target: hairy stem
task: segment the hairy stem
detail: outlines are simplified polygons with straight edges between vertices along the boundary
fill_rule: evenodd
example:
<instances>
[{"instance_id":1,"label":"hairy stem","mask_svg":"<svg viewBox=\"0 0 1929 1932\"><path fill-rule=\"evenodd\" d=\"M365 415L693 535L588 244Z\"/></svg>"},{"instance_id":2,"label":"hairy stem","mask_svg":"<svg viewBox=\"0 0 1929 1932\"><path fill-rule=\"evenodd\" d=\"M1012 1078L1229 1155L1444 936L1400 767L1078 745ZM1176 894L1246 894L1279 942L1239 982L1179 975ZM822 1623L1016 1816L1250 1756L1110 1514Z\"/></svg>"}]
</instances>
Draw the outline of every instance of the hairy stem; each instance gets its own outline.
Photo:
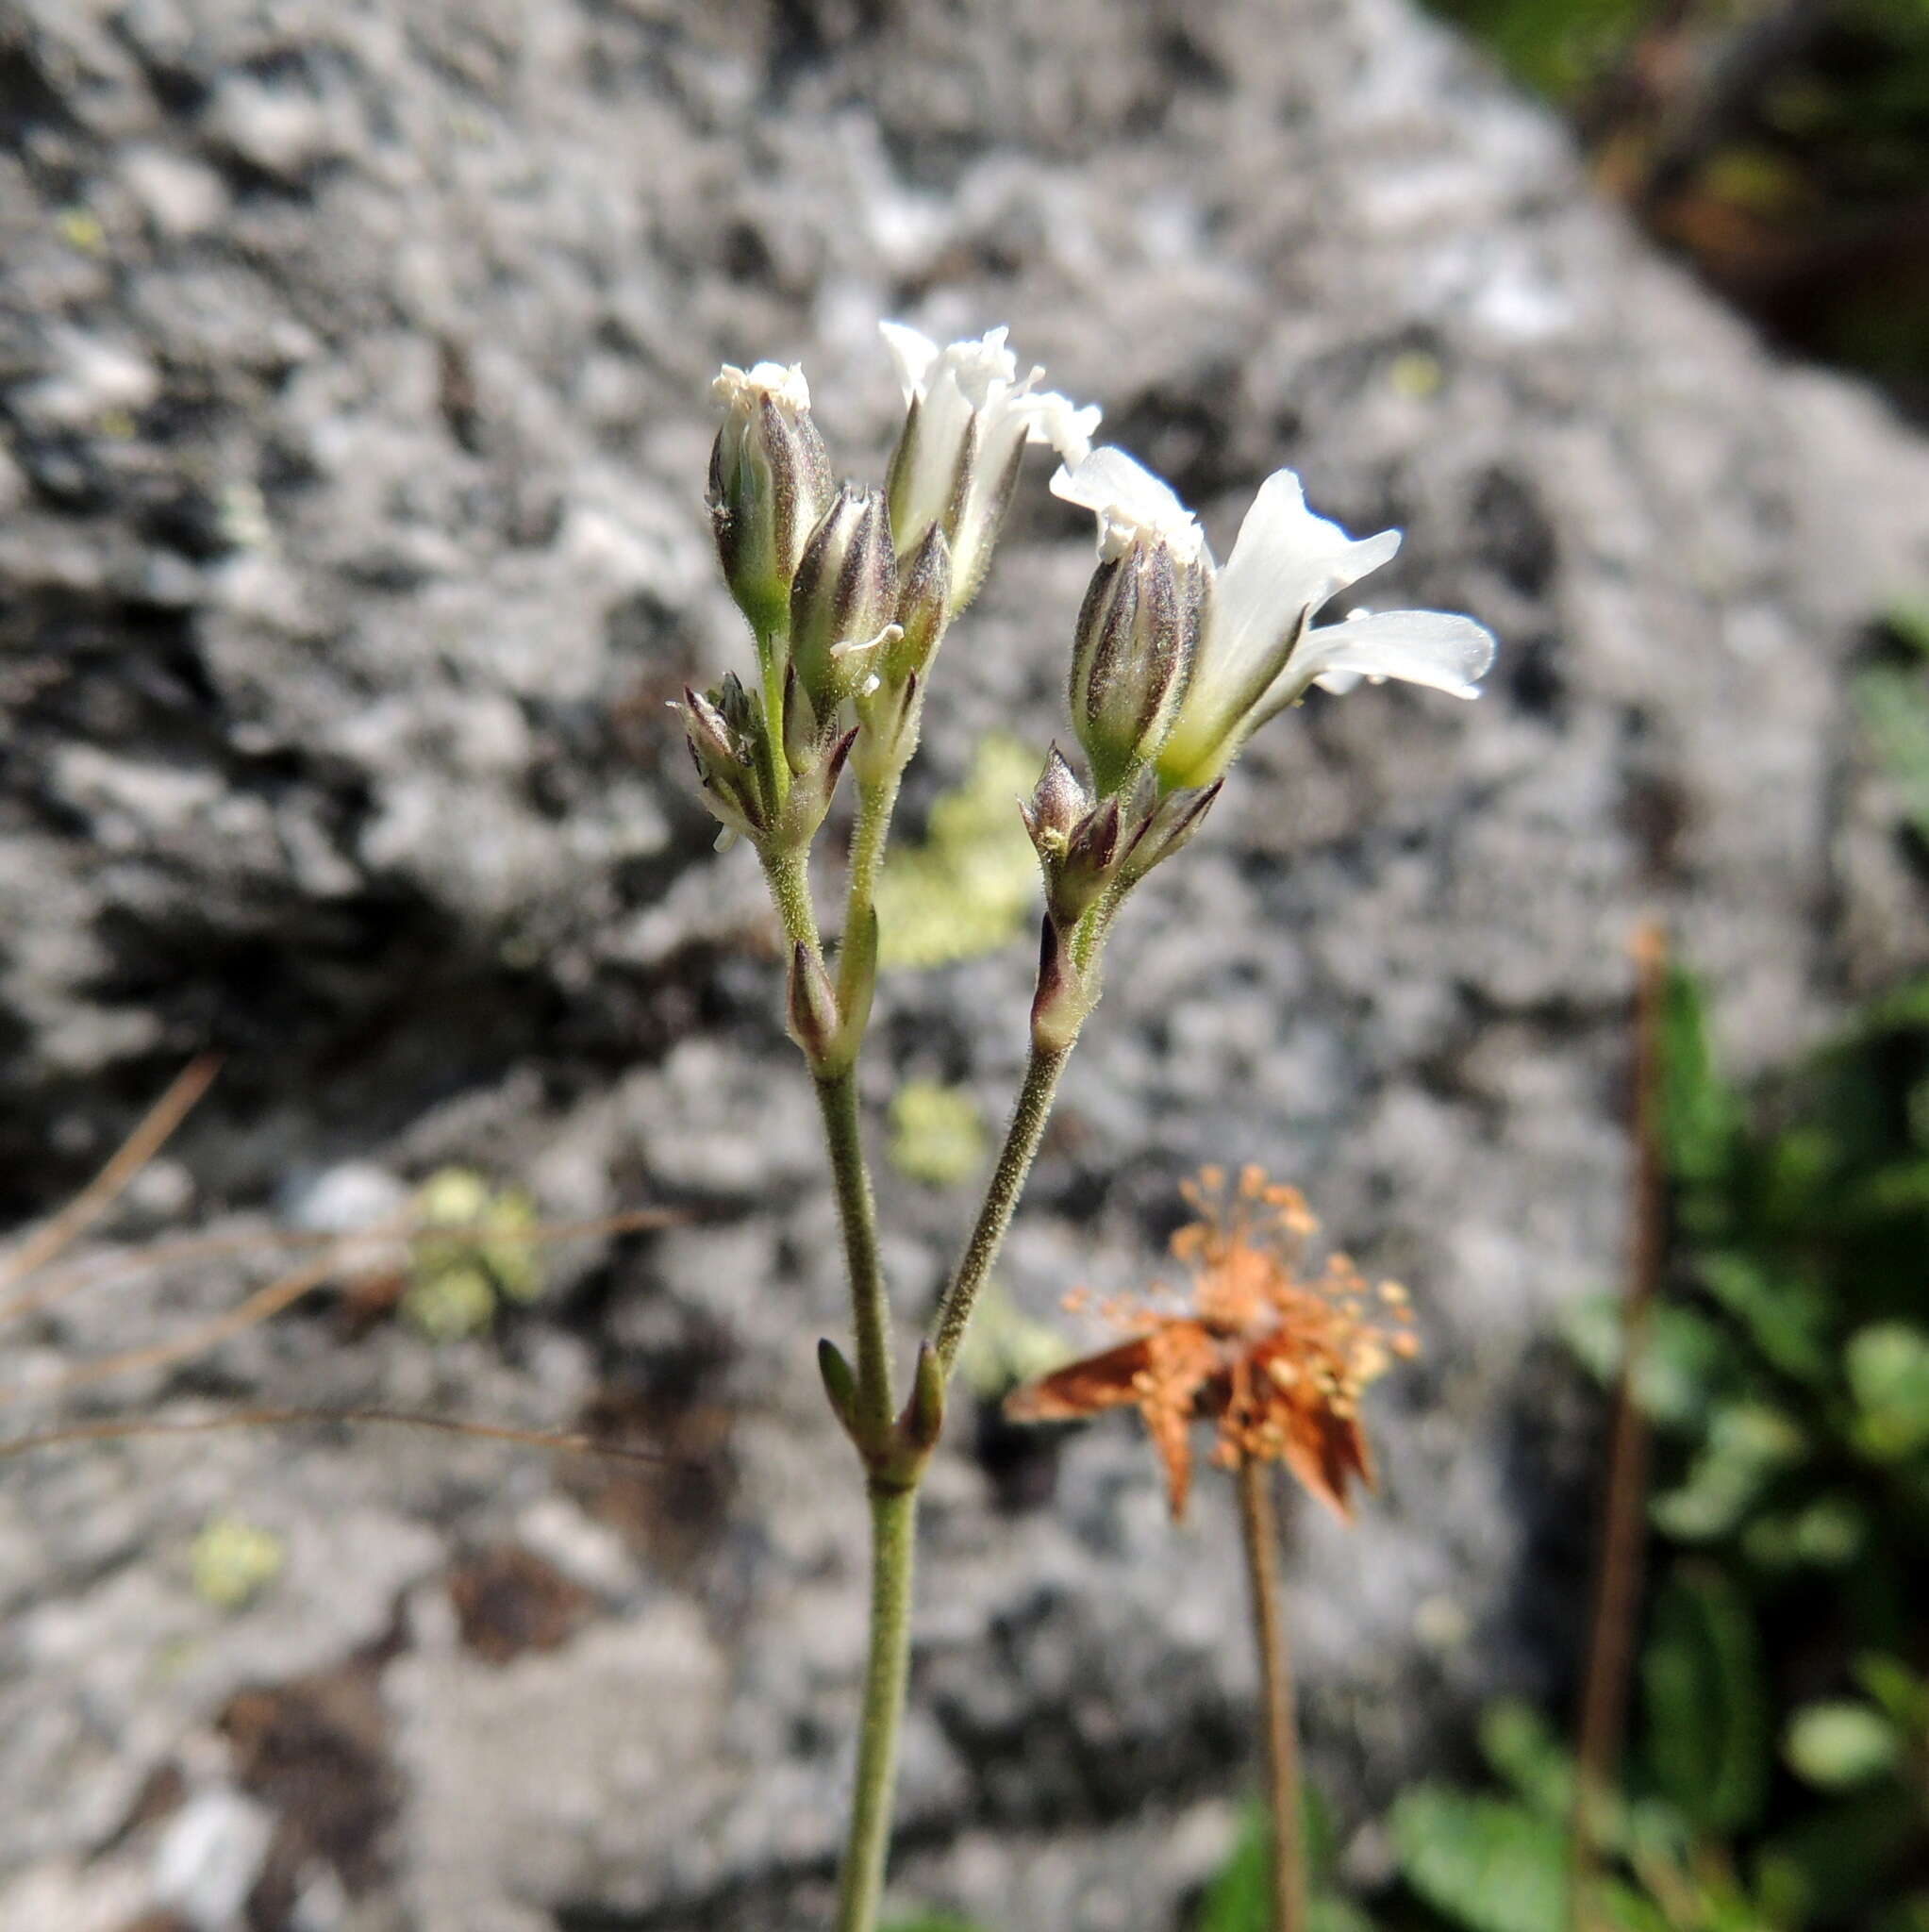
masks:
<instances>
[{"instance_id":1,"label":"hairy stem","mask_svg":"<svg viewBox=\"0 0 1929 1932\"><path fill-rule=\"evenodd\" d=\"M1267 1732L1268 1806L1272 1833L1272 1868L1274 1932L1302 1932L1305 1922L1305 1894L1301 1833L1301 1792L1291 1667L1280 1590L1277 1525L1271 1466L1250 1457L1240 1463L1238 1479L1242 1530L1251 1591L1253 1620L1260 1664Z\"/></svg>"},{"instance_id":2,"label":"hairy stem","mask_svg":"<svg viewBox=\"0 0 1929 1932\"><path fill-rule=\"evenodd\" d=\"M803 944L815 956L821 949L821 940L808 883L807 859L804 854L781 850L766 851L762 855L766 876L789 945Z\"/></svg>"},{"instance_id":3,"label":"hairy stem","mask_svg":"<svg viewBox=\"0 0 1929 1932\"><path fill-rule=\"evenodd\" d=\"M947 1375L954 1367L975 1300L999 1253L1048 1122L1059 1077L1073 1049L1070 1043L1056 1048L1032 1047L1005 1142L961 1261L939 1306L933 1345Z\"/></svg>"},{"instance_id":4,"label":"hairy stem","mask_svg":"<svg viewBox=\"0 0 1929 1932\"><path fill-rule=\"evenodd\" d=\"M873 1440L881 1443L890 1428L892 1412L889 1301L880 1258L873 1193L862 1148L855 1070L817 1080L816 1084L834 1182L852 1298L859 1412Z\"/></svg>"},{"instance_id":5,"label":"hairy stem","mask_svg":"<svg viewBox=\"0 0 1929 1932\"><path fill-rule=\"evenodd\" d=\"M850 1825L840 1869L838 1932L873 1932L882 1892L893 1803L897 1748L907 1674L916 1503L916 1490L873 1485L871 1490L873 1551L870 1639L858 1757Z\"/></svg>"},{"instance_id":6,"label":"hairy stem","mask_svg":"<svg viewBox=\"0 0 1929 1932\"><path fill-rule=\"evenodd\" d=\"M902 777L901 766L884 779L859 785L857 816L852 836L843 932L847 959L858 957L851 942L854 935L860 934L874 907L875 889ZM848 1000L850 989L840 987Z\"/></svg>"}]
</instances>

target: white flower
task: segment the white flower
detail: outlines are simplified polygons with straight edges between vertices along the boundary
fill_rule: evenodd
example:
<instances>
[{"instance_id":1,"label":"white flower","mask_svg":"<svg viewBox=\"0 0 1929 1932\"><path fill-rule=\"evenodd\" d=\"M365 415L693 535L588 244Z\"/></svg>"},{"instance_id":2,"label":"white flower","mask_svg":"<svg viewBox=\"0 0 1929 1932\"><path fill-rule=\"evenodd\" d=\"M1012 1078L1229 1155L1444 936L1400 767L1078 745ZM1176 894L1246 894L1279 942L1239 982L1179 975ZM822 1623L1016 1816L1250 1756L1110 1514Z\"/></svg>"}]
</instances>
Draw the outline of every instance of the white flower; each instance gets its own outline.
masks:
<instances>
[{"instance_id":1,"label":"white flower","mask_svg":"<svg viewBox=\"0 0 1929 1932\"><path fill-rule=\"evenodd\" d=\"M810 407L809 388L801 364L785 365L763 359L748 370L725 363L711 384L713 398L733 413L753 411L764 395L791 409L807 410Z\"/></svg>"},{"instance_id":2,"label":"white flower","mask_svg":"<svg viewBox=\"0 0 1929 1932\"><path fill-rule=\"evenodd\" d=\"M982 580L1026 443L1050 443L1066 463L1085 460L1101 414L1097 407L1077 408L1060 393L1038 389L1044 371L1036 367L1021 381L1003 328L942 348L901 323L884 322L879 326L897 369L907 407L906 421L892 458L888 482L893 537L901 561L906 562L935 526L949 542L953 615L968 602Z\"/></svg>"},{"instance_id":3,"label":"white flower","mask_svg":"<svg viewBox=\"0 0 1929 1932\"><path fill-rule=\"evenodd\" d=\"M1401 541L1398 530L1358 540L1307 509L1297 475L1281 469L1262 484L1224 567L1216 572L1186 695L1157 759L1161 779L1170 788L1204 785L1220 775L1254 729L1302 697L1310 685L1341 693L1363 680L1396 678L1465 698L1474 697L1496 649L1490 633L1467 617L1433 611L1354 612L1338 624L1315 628L1310 620L1334 595L1391 558ZM1094 510L1102 559L1113 559L1135 542L1168 542L1189 562L1205 552L1196 522L1170 488L1122 451L1104 447L1051 482L1055 493Z\"/></svg>"},{"instance_id":4,"label":"white flower","mask_svg":"<svg viewBox=\"0 0 1929 1932\"><path fill-rule=\"evenodd\" d=\"M1102 561L1116 561L1140 535L1169 544L1182 562L1196 561L1206 549L1204 532L1171 487L1118 448L1106 445L1073 465L1071 459L1056 473L1049 487L1058 497L1092 510L1099 524L1099 552Z\"/></svg>"}]
</instances>

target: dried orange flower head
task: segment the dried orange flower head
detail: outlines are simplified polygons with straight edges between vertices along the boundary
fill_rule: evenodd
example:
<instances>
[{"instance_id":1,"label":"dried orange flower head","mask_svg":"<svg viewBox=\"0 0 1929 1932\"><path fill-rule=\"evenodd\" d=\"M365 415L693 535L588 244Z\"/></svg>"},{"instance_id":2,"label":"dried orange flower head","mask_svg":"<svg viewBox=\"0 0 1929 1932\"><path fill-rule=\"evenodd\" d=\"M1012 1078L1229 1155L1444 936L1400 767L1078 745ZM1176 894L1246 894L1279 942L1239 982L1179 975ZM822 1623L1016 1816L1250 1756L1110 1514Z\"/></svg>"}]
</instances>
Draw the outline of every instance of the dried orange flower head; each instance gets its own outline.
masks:
<instances>
[{"instance_id":1,"label":"dried orange flower head","mask_svg":"<svg viewBox=\"0 0 1929 1932\"><path fill-rule=\"evenodd\" d=\"M1223 1170L1209 1166L1181 1187L1197 1218L1174 1235L1171 1251L1189 1270L1189 1285L1180 1292L1156 1287L1152 1298L1119 1298L1101 1311L1132 1339L1012 1391L1005 1410L1015 1421L1068 1420L1127 1405L1139 1407L1165 1467L1172 1515L1182 1517L1191 1482L1190 1425L1202 1419L1217 1424L1213 1460L1232 1470L1253 1460L1281 1460L1306 1489L1350 1523L1352 1480L1372 1487L1375 1474L1358 1413L1361 1393L1393 1363L1418 1353L1405 1291L1391 1281L1371 1289L1348 1256L1334 1253L1316 1276L1301 1273L1302 1252L1319 1226L1297 1190L1271 1183L1260 1169L1249 1165L1232 1184Z\"/></svg>"}]
</instances>

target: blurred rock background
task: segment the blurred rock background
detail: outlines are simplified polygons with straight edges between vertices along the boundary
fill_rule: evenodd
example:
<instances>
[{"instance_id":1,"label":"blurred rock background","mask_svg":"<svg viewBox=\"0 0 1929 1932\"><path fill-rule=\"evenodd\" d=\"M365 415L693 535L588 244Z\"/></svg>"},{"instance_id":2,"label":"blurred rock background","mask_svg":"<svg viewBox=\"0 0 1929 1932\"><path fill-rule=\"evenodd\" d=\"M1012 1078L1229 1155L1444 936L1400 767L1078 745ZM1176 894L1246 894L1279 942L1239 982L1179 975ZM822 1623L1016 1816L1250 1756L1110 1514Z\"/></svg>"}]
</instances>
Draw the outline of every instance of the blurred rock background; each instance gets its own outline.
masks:
<instances>
[{"instance_id":1,"label":"blurred rock background","mask_svg":"<svg viewBox=\"0 0 1929 1932\"><path fill-rule=\"evenodd\" d=\"M219 1082L88 1254L103 1267L164 1235L352 1225L453 1166L562 1222L666 1206L677 1226L544 1250L542 1293L487 1324L408 1322L340 1284L214 1349L55 1395L74 1364L185 1334L273 1275L254 1250L90 1286L8 1332L8 1426L258 1404L422 1408L524 1427L590 1426L668 1453L658 1473L375 1427L134 1440L0 1464L0 1923L60 1931L613 1932L813 1923L829 1887L860 1640L862 1515L807 1359L841 1305L810 1098L778 1026L775 938L748 854L715 858L665 700L741 658L699 503L718 362L802 358L840 464L875 474L898 404L873 325L899 315L941 337L1009 322L1016 346L1201 507L1222 553L1256 480L1289 460L1327 515L1408 536L1375 595L1477 612L1504 640L1488 696L1465 709L1394 688L1305 709L1256 745L1199 844L1135 901L1002 1281L1017 1318L1051 1319L1064 1290L1144 1280L1199 1160L1256 1161L1305 1186L1339 1242L1416 1288L1428 1354L1377 1400L1386 1493L1350 1536L1304 1515L1291 1555L1313 1751L1361 1883L1387 1866L1374 1807L1502 1686L1561 1696L1577 1622L1594 1417L1547 1341L1558 1311L1619 1267L1628 933L1643 908L1674 922L1744 1070L1812 1038L1849 997L1925 963L1924 889L1845 693L1883 616L1929 575L1929 451L1864 389L1775 358L1594 194L1569 135L1447 35L1392 0L686 7L634 0L17 0L0 18L0 1194L23 1226L70 1195L195 1053L222 1055ZM1248 1759L1251 1683L1227 1498L1175 1533L1129 1428L1020 1446L961 1407L929 1500L898 1884L1006 1926L1165 1927L1224 1855ZM911 823L1001 736L1043 756L1089 547L1038 468L935 702ZM1032 954L1023 934L989 953L887 977L869 1084L940 1083L996 1124L1017 1073ZM970 1188L885 1170L890 1266L908 1333L969 1217Z\"/></svg>"}]
</instances>

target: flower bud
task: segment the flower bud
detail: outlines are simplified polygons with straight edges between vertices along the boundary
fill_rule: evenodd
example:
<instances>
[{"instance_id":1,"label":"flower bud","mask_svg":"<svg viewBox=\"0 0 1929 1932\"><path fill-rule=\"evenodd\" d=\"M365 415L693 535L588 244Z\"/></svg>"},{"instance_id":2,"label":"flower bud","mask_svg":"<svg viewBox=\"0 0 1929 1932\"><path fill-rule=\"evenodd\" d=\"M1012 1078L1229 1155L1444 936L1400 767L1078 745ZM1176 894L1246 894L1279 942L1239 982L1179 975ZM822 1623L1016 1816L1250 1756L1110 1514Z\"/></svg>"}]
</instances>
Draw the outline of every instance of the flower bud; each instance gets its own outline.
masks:
<instances>
[{"instance_id":1,"label":"flower bud","mask_svg":"<svg viewBox=\"0 0 1929 1932\"><path fill-rule=\"evenodd\" d=\"M888 653L884 675L888 682L899 682L923 673L939 644L951 618L951 549L942 526L933 524L901 570L896 620L903 635Z\"/></svg>"},{"instance_id":2,"label":"flower bud","mask_svg":"<svg viewBox=\"0 0 1929 1932\"><path fill-rule=\"evenodd\" d=\"M1122 851L1122 816L1118 799L1112 797L1095 805L1055 744L1030 801L1021 803L1021 812L1039 860L1044 878L1049 920L1069 932L1111 881Z\"/></svg>"},{"instance_id":3,"label":"flower bud","mask_svg":"<svg viewBox=\"0 0 1929 1932\"><path fill-rule=\"evenodd\" d=\"M1168 792L1138 814L1138 826L1129 836L1122 867L1126 885L1135 884L1155 867L1189 842L1225 784L1222 776L1203 787Z\"/></svg>"},{"instance_id":4,"label":"flower bud","mask_svg":"<svg viewBox=\"0 0 1929 1932\"><path fill-rule=\"evenodd\" d=\"M1063 857L1075 828L1091 809L1092 800L1055 743L1030 800L1021 802L1020 808L1028 834L1042 861L1048 862Z\"/></svg>"},{"instance_id":5,"label":"flower bud","mask_svg":"<svg viewBox=\"0 0 1929 1932\"><path fill-rule=\"evenodd\" d=\"M757 704L732 673L707 698L686 687L683 702L675 708L683 714L687 742L696 766L707 806L724 827L723 844L735 834L759 837L768 820L757 767L756 734L760 728Z\"/></svg>"},{"instance_id":6,"label":"flower bud","mask_svg":"<svg viewBox=\"0 0 1929 1932\"><path fill-rule=\"evenodd\" d=\"M726 364L712 386L727 413L712 450L707 495L723 573L734 597L760 639L772 637L786 625L790 585L808 537L831 501L832 484L828 454L809 414L809 391L800 366L760 362L748 372Z\"/></svg>"},{"instance_id":7,"label":"flower bud","mask_svg":"<svg viewBox=\"0 0 1929 1932\"><path fill-rule=\"evenodd\" d=\"M800 942L793 946L787 989L787 1029L814 1072L820 1075L834 1071L842 1029L836 991L825 966L814 951Z\"/></svg>"},{"instance_id":8,"label":"flower bud","mask_svg":"<svg viewBox=\"0 0 1929 1932\"><path fill-rule=\"evenodd\" d=\"M1033 1046L1041 1052L1062 1052L1073 1045L1082 1024L1095 1003L1096 991L1073 958L1070 933L1049 915L1041 922L1040 955L1031 1016Z\"/></svg>"},{"instance_id":9,"label":"flower bud","mask_svg":"<svg viewBox=\"0 0 1929 1932\"><path fill-rule=\"evenodd\" d=\"M860 654L891 623L898 597L896 562L882 491L865 492L847 483L808 537L792 582L790 595L790 653L805 689L820 712L828 713L852 694L869 667Z\"/></svg>"},{"instance_id":10,"label":"flower bud","mask_svg":"<svg viewBox=\"0 0 1929 1932\"><path fill-rule=\"evenodd\" d=\"M797 852L806 850L825 818L838 782L859 734L854 726L839 738L823 742L808 763L794 771L781 812L762 836L764 843L772 849Z\"/></svg>"},{"instance_id":11,"label":"flower bud","mask_svg":"<svg viewBox=\"0 0 1929 1932\"><path fill-rule=\"evenodd\" d=\"M1140 534L1116 557L1099 564L1078 618L1069 694L1073 722L1101 794L1110 793L1158 753L1186 693L1210 586L1210 575L1180 557L1172 544L1155 535Z\"/></svg>"}]
</instances>

